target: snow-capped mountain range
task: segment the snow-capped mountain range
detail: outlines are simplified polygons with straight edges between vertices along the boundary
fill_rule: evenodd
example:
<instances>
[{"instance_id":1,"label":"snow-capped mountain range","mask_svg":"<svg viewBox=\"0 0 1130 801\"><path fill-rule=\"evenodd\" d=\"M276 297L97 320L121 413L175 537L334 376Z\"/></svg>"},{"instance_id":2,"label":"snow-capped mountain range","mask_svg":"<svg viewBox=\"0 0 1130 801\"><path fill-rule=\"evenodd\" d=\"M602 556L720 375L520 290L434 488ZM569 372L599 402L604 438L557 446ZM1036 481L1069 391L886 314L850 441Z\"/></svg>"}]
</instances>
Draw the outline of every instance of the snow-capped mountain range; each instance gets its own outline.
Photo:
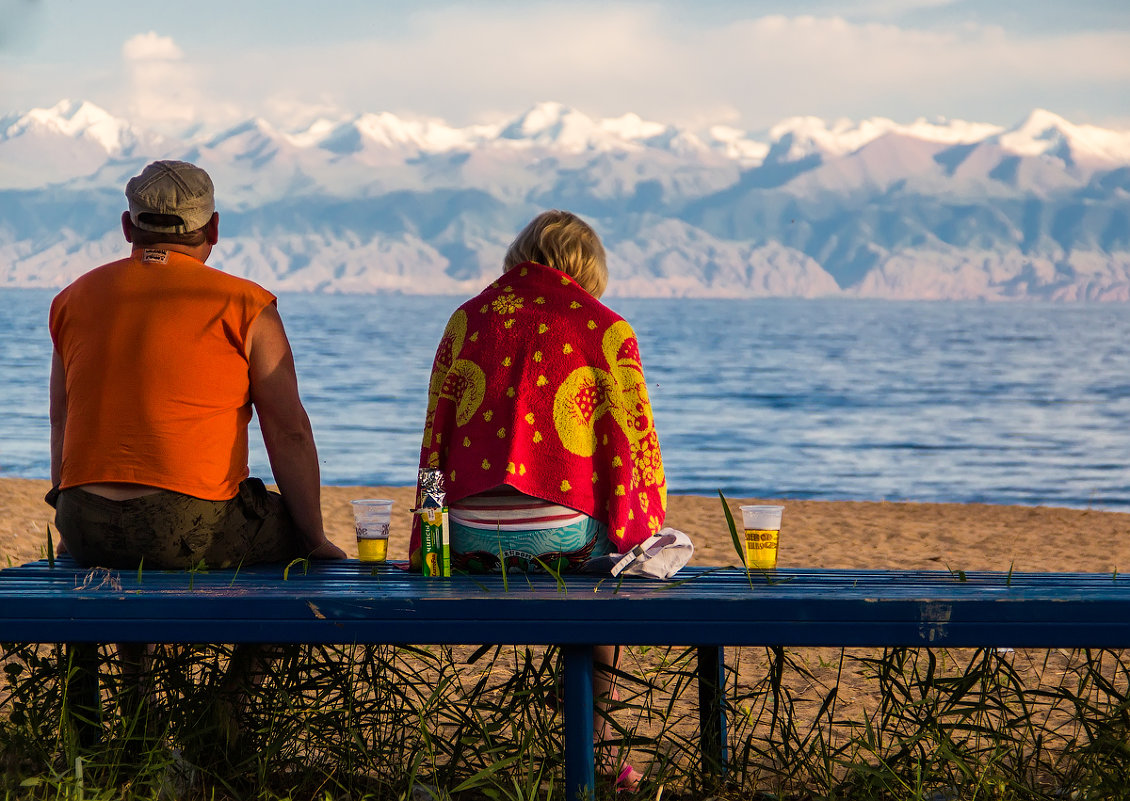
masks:
<instances>
[{"instance_id":1,"label":"snow-capped mountain range","mask_svg":"<svg viewBox=\"0 0 1130 801\"><path fill-rule=\"evenodd\" d=\"M1040 109L1014 127L948 120L833 122L808 117L787 119L759 135L720 125L696 132L630 115L598 120L556 103L544 103L499 124L462 127L379 112L316 122L301 130L282 130L257 118L223 131L161 136L139 128L87 102L64 101L53 107L0 117L0 287L56 287L126 251L118 225L125 182L153 158L184 158L207 168L216 183L222 240L210 263L278 290L471 294L497 274L506 246L526 221L543 208L566 208L584 216L600 231L609 254L610 294L646 296L849 296L912 299L981 299L1130 300L1130 132L1075 124Z\"/></svg>"}]
</instances>

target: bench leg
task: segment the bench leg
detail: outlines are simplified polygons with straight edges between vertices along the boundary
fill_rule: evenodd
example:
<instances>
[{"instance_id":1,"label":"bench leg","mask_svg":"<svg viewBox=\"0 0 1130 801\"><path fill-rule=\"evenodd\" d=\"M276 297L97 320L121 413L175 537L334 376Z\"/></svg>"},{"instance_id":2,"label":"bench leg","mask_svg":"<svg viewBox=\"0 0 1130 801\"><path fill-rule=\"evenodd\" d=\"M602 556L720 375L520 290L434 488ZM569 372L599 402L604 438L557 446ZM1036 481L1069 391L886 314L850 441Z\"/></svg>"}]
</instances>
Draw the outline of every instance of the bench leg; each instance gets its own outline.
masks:
<instances>
[{"instance_id":1,"label":"bench leg","mask_svg":"<svg viewBox=\"0 0 1130 801\"><path fill-rule=\"evenodd\" d=\"M80 748L87 750L96 745L101 738L101 701L99 683L99 662L98 645L94 643L68 643L66 649L66 663L69 672L67 678L67 692Z\"/></svg>"},{"instance_id":2,"label":"bench leg","mask_svg":"<svg viewBox=\"0 0 1130 801\"><path fill-rule=\"evenodd\" d=\"M705 776L723 777L728 769L727 734L724 703L725 683L725 669L724 650L722 646L699 646L698 652L699 713L700 717L700 745L702 757L702 769Z\"/></svg>"},{"instance_id":3,"label":"bench leg","mask_svg":"<svg viewBox=\"0 0 1130 801\"><path fill-rule=\"evenodd\" d=\"M565 785L565 796L568 801L587 801L595 796L595 768L593 734L594 701L593 692L593 645L571 645L562 647L564 667Z\"/></svg>"}]
</instances>

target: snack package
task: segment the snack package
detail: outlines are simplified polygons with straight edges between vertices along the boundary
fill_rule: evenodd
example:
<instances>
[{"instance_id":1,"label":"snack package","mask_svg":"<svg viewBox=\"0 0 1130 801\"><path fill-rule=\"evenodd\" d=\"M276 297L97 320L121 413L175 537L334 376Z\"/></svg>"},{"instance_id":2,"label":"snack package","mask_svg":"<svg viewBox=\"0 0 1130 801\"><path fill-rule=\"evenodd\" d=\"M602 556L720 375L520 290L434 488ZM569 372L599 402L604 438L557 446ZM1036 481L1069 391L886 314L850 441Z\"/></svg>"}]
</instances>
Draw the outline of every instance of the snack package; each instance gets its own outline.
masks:
<instances>
[{"instance_id":1,"label":"snack package","mask_svg":"<svg viewBox=\"0 0 1130 801\"><path fill-rule=\"evenodd\" d=\"M442 472L438 470L422 469L419 474L418 508L413 511L421 517L421 551L422 573L427 576L451 576L448 509L445 503L445 495Z\"/></svg>"}]
</instances>

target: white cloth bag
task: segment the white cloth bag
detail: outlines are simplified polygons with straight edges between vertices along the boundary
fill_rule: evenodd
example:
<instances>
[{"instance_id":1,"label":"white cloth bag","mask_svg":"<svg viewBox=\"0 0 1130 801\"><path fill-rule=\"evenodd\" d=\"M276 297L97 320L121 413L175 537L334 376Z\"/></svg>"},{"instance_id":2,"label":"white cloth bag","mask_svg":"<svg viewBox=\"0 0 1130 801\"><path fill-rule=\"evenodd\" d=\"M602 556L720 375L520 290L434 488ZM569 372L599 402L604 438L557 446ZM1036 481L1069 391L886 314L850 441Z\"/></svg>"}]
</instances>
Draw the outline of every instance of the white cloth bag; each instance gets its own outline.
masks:
<instances>
[{"instance_id":1,"label":"white cloth bag","mask_svg":"<svg viewBox=\"0 0 1130 801\"><path fill-rule=\"evenodd\" d=\"M688 563L694 552L694 546L688 535L680 531L668 527L662 529L643 543L622 554L613 554L610 558L614 561L610 571L613 576L625 575L669 579Z\"/></svg>"}]
</instances>

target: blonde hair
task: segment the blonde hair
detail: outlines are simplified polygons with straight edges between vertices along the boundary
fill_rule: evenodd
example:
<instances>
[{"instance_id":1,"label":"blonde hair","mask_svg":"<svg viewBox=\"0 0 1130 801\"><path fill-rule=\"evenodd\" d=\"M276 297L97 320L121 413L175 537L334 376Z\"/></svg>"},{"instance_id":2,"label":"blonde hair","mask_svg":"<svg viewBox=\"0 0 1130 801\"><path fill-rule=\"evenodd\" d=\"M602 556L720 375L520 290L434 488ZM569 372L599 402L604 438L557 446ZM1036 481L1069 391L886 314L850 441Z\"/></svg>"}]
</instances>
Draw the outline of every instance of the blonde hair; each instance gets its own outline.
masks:
<instances>
[{"instance_id":1,"label":"blonde hair","mask_svg":"<svg viewBox=\"0 0 1130 801\"><path fill-rule=\"evenodd\" d=\"M604 249L599 237L588 224L569 211L551 210L539 214L521 231L510 246L504 258L504 273L523 262L536 262L568 274L583 288L597 299L602 295L608 283L608 274Z\"/></svg>"}]
</instances>

